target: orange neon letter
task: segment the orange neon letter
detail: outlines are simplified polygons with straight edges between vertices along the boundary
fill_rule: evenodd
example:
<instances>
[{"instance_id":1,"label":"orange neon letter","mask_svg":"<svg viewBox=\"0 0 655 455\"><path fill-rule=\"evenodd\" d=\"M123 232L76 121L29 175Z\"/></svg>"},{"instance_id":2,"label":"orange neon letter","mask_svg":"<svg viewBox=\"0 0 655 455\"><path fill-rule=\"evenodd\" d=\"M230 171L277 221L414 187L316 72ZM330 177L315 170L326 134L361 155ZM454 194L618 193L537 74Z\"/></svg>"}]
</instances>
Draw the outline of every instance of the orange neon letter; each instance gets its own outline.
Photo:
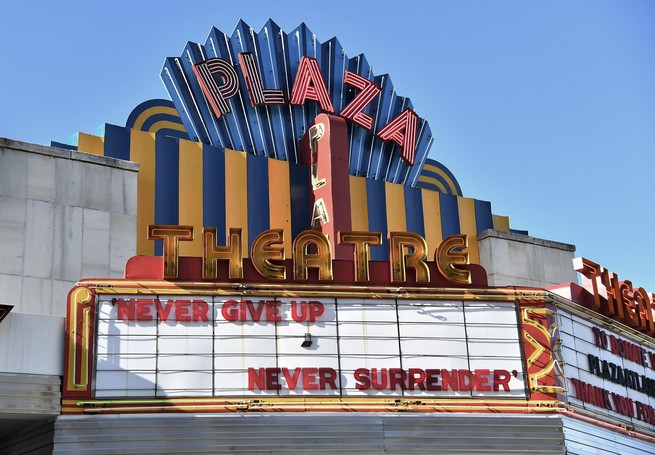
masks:
<instances>
[{"instance_id":1,"label":"orange neon letter","mask_svg":"<svg viewBox=\"0 0 655 455\"><path fill-rule=\"evenodd\" d=\"M226 246L220 246L216 244L217 232L216 228L203 228L203 279L217 279L218 260L229 260L229 278L243 278L243 262L241 244L241 228L230 228Z\"/></svg>"},{"instance_id":2,"label":"orange neon letter","mask_svg":"<svg viewBox=\"0 0 655 455\"><path fill-rule=\"evenodd\" d=\"M323 233L315 230L307 230L300 233L293 242L294 279L299 280L308 280L308 268L318 268L319 272L319 280L333 280L331 244ZM308 253L307 250L311 244L316 245L317 253Z\"/></svg>"},{"instance_id":3,"label":"orange neon letter","mask_svg":"<svg viewBox=\"0 0 655 455\"><path fill-rule=\"evenodd\" d=\"M425 239L418 234L407 232L389 232L390 263L392 282L406 282L406 267L414 268L416 272L416 282L430 282L430 272L425 260L427 256L427 244ZM408 250L412 250L411 254Z\"/></svg>"},{"instance_id":4,"label":"orange neon letter","mask_svg":"<svg viewBox=\"0 0 655 455\"><path fill-rule=\"evenodd\" d=\"M355 281L362 281L366 282L370 280L369 268L370 254L370 245L382 245L382 234L379 232L352 231L339 232L339 244L350 244L354 245L354 257Z\"/></svg>"},{"instance_id":5,"label":"orange neon letter","mask_svg":"<svg viewBox=\"0 0 655 455\"><path fill-rule=\"evenodd\" d=\"M468 237L464 234L450 236L443 240L435 252L435 261L441 274L450 281L457 284L471 284L471 272L457 267L459 265L464 265L469 264L469 256L467 252L458 250L462 250L468 247Z\"/></svg>"},{"instance_id":6,"label":"orange neon letter","mask_svg":"<svg viewBox=\"0 0 655 455\"><path fill-rule=\"evenodd\" d=\"M148 240L163 240L164 276L165 279L172 279L178 277L179 241L192 241L194 237L193 232L193 226L183 225L149 225L147 236Z\"/></svg>"},{"instance_id":7,"label":"orange neon letter","mask_svg":"<svg viewBox=\"0 0 655 455\"><path fill-rule=\"evenodd\" d=\"M271 229L261 233L253 242L251 248L251 260L256 270L263 276L268 278L281 280L286 278L286 269L284 264L280 265L272 263L271 260L285 261L285 253L283 244L284 240L284 233L282 229Z\"/></svg>"}]
</instances>

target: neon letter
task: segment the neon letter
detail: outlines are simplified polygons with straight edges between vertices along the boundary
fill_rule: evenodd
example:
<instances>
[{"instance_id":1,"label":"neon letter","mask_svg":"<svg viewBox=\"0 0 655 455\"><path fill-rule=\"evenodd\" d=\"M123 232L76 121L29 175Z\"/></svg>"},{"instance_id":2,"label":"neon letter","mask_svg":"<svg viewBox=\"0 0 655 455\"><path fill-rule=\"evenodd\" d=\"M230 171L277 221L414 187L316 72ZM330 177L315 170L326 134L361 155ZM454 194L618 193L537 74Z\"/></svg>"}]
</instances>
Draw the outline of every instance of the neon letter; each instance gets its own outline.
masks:
<instances>
[{"instance_id":1,"label":"neon letter","mask_svg":"<svg viewBox=\"0 0 655 455\"><path fill-rule=\"evenodd\" d=\"M406 267L411 267L416 270L416 282L429 282L430 278L429 268L424 261L427 256L427 244L425 239L418 234L407 232L389 232L390 263L392 278L392 282L402 282L406 281ZM411 249L411 254L407 251Z\"/></svg>"},{"instance_id":2,"label":"neon letter","mask_svg":"<svg viewBox=\"0 0 655 455\"><path fill-rule=\"evenodd\" d=\"M277 89L264 89L262 79L252 52L242 52L238 54L239 63L245 80L252 106L277 105L286 104L286 96L283 90Z\"/></svg>"},{"instance_id":3,"label":"neon letter","mask_svg":"<svg viewBox=\"0 0 655 455\"><path fill-rule=\"evenodd\" d=\"M360 91L351 102L346 105L339 115L342 117L352 121L369 130L373 129L373 118L369 115L363 112L363 111L378 94L381 90L381 87L369 80L353 72L346 70L344 76L344 83L352 86L360 90Z\"/></svg>"},{"instance_id":4,"label":"neon letter","mask_svg":"<svg viewBox=\"0 0 655 455\"><path fill-rule=\"evenodd\" d=\"M203 92L207 98L217 118L231 110L226 100L236 94L239 88L239 80L235 68L225 60L218 58L213 58L193 65L193 70L197 77ZM219 85L213 75L219 75L223 79L223 83Z\"/></svg>"},{"instance_id":5,"label":"neon letter","mask_svg":"<svg viewBox=\"0 0 655 455\"><path fill-rule=\"evenodd\" d=\"M379 131L375 136L384 141L392 141L402 148L402 159L410 165L413 165L415 157L416 139L417 131L418 115L411 109L407 108Z\"/></svg>"},{"instance_id":6,"label":"neon letter","mask_svg":"<svg viewBox=\"0 0 655 455\"><path fill-rule=\"evenodd\" d=\"M435 260L442 275L447 279L454 283L471 284L471 272L468 270L464 270L455 266L460 265L469 264L469 256L467 252L454 250L468 248L468 237L464 234L448 236L439 246L435 251Z\"/></svg>"},{"instance_id":7,"label":"neon letter","mask_svg":"<svg viewBox=\"0 0 655 455\"><path fill-rule=\"evenodd\" d=\"M229 278L243 278L243 270L241 240L241 228L230 228L227 244L226 246L216 246L217 228L203 228L203 279L213 279L217 278L218 260L229 260Z\"/></svg>"},{"instance_id":8,"label":"neon letter","mask_svg":"<svg viewBox=\"0 0 655 455\"><path fill-rule=\"evenodd\" d=\"M147 236L148 240L156 240L160 239L164 240L163 247L164 269L164 279L178 278L179 241L192 241L194 237L193 234L193 226L165 225L149 225Z\"/></svg>"},{"instance_id":9,"label":"neon letter","mask_svg":"<svg viewBox=\"0 0 655 455\"><path fill-rule=\"evenodd\" d=\"M286 258L283 244L284 240L284 233L282 229L271 229L261 233L253 242L251 248L251 259L254 267L262 276L273 279L286 279L286 269L284 265L278 265L271 262L271 260L278 260L282 261Z\"/></svg>"},{"instance_id":10,"label":"neon letter","mask_svg":"<svg viewBox=\"0 0 655 455\"><path fill-rule=\"evenodd\" d=\"M318 231L312 230L307 230L300 233L293 242L294 279L299 280L308 280L308 268L319 268L319 280L333 280L331 247L330 243L325 235ZM316 245L317 253L308 253L307 249L310 244Z\"/></svg>"},{"instance_id":11,"label":"neon letter","mask_svg":"<svg viewBox=\"0 0 655 455\"><path fill-rule=\"evenodd\" d=\"M318 102L322 110L331 114L335 112L316 59L302 55L292 90L291 100L290 104L295 105L303 105L307 99L314 100Z\"/></svg>"},{"instance_id":12,"label":"neon letter","mask_svg":"<svg viewBox=\"0 0 655 455\"><path fill-rule=\"evenodd\" d=\"M369 270L370 252L370 245L382 245L382 234L378 232L349 231L339 232L339 244L350 244L354 245L354 255L355 281L362 281L366 282L370 280Z\"/></svg>"}]
</instances>

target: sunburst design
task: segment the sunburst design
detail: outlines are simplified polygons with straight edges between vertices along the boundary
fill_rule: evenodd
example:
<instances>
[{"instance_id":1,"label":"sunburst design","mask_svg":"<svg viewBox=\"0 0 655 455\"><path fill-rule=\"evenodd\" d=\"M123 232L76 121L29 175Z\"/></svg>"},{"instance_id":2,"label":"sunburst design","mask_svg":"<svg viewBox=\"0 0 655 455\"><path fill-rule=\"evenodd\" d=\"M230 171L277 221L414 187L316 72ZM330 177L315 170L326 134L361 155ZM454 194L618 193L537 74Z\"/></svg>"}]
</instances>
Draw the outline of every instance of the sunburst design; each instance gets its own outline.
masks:
<instances>
[{"instance_id":1,"label":"sunburst design","mask_svg":"<svg viewBox=\"0 0 655 455\"><path fill-rule=\"evenodd\" d=\"M189 41L180 57L167 58L162 73L162 78L192 140L212 145L297 163L299 159L299 141L320 110L316 102L308 102L302 105L251 106L243 74L239 74L239 89L237 94L228 99L230 115L215 116L193 70L193 65L212 58L221 58L233 65L238 65L240 52L252 52L265 89L280 89L290 95L302 55L317 59L331 101L337 114L354 98L356 92L344 82L344 72L348 70L376 83L383 90L363 111L374 119L374 127L370 131L353 123L349 125L349 168L351 174L413 186L417 185L421 168L426 160L432 141L432 135L427 120L418 117L415 163L411 167L401 157L401 148L392 141L384 142L374 135L404 110L413 106L410 99L398 95L390 77L386 75L375 75L364 54L349 58L336 37L321 43L304 23L288 34L270 19L258 33L243 21L239 22L231 36L213 27L204 45Z\"/></svg>"}]
</instances>

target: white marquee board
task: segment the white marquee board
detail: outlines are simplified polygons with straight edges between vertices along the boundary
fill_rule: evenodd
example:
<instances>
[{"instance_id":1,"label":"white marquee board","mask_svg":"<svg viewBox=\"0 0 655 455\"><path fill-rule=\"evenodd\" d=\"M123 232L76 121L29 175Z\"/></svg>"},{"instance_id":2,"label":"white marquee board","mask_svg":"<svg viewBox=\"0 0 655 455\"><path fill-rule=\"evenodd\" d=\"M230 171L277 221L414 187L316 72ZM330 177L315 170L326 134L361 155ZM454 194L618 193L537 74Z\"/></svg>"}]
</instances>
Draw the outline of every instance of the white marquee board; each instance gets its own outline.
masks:
<instances>
[{"instance_id":1,"label":"white marquee board","mask_svg":"<svg viewBox=\"0 0 655 455\"><path fill-rule=\"evenodd\" d=\"M253 298L248 306L241 297L175 296L159 295L141 299L137 309L134 296L113 296L101 295L98 304L96 371L94 386L96 398L115 397L209 397L299 395L333 396L526 397L516 306L511 302L471 302L434 300L318 298L303 306L299 298ZM312 346L302 347L307 333L311 334ZM176 308L174 301L188 302Z\"/></svg>"},{"instance_id":2,"label":"white marquee board","mask_svg":"<svg viewBox=\"0 0 655 455\"><path fill-rule=\"evenodd\" d=\"M652 431L655 421L655 350L645 346L635 339L576 315L561 311L557 313L560 335L560 348L564 375L567 379L568 399L570 403L596 413L627 422L632 426L647 428Z\"/></svg>"}]
</instances>

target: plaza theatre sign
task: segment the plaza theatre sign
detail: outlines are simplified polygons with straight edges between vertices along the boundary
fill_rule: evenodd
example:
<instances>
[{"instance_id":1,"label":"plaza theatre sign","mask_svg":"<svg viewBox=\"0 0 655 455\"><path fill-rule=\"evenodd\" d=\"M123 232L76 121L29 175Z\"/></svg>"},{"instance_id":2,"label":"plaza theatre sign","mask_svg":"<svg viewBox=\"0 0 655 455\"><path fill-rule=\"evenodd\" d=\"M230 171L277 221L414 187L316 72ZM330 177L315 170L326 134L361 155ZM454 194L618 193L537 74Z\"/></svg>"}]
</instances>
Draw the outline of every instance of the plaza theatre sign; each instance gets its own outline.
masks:
<instances>
[{"instance_id":1,"label":"plaza theatre sign","mask_svg":"<svg viewBox=\"0 0 655 455\"><path fill-rule=\"evenodd\" d=\"M68 295L63 413L186 412L227 412L255 410L385 411L400 410L486 412L542 412L557 399L546 313L535 307L544 303L543 291L488 288L485 269L477 264L477 231L491 226L490 204L411 185L418 179L431 139L427 123L415 115L408 100L397 96L387 76L374 76L364 58L347 59L336 39L320 44L303 27L287 37L271 22L257 35L240 24L232 38L213 29L205 46L189 44L181 57L166 59L164 80L191 137L208 145L201 158L222 162L224 170L184 180L186 185L203 186L195 200L188 198L181 181L182 165L166 167L166 157L187 160L189 152L174 154L173 139L157 137L155 143L169 148L155 156L157 167L171 172L155 175L155 187L173 191L154 192L155 216L141 226L162 255L139 255L128 260L124 279L85 279ZM182 207L216 195L222 204L204 206L203 214L188 221ZM179 212L162 210L168 198L179 205ZM248 182L241 192L231 183L237 178ZM220 212L222 223L203 222ZM293 194L287 176L294 174Z\"/></svg>"},{"instance_id":2,"label":"plaza theatre sign","mask_svg":"<svg viewBox=\"0 0 655 455\"><path fill-rule=\"evenodd\" d=\"M339 239L352 249L352 260L332 260L328 239L317 230L304 231L293 240L293 258L284 257L279 230L262 232L251 248L250 258L239 258L239 234L234 229L226 246L215 246L211 229L205 229L205 257L179 257L175 244L193 234L186 226L151 226L151 238L164 240L164 257L133 257L126 266L125 280L84 280L69 293L64 413L96 412L217 411L254 410L264 402L274 410L298 410L294 397L319 398L314 410L387 410L403 397L419 399L437 407L463 406L461 400L482 399L485 411L525 406L530 396L551 389L536 384L549 376L549 370L534 360L546 349L548 340L534 330L525 346L523 331L539 325L525 312L525 328L518 321L520 296L512 289L474 288L487 285L482 267L467 263L465 236L446 238L436 249L434 262L428 262L421 237L407 232L389 234L389 261L369 261L367 248L380 243L380 232L342 232ZM538 346L526 369L522 353Z\"/></svg>"},{"instance_id":3,"label":"plaza theatre sign","mask_svg":"<svg viewBox=\"0 0 655 455\"><path fill-rule=\"evenodd\" d=\"M236 234L217 258L214 244L212 254L204 258L185 258L166 254L159 258L135 257L128 264L125 275L140 279L84 281L70 293L65 402L79 413L86 405L99 412L116 412L136 396L143 400L138 408L146 412L166 398L171 410L184 409L190 399L205 399L216 409L230 409L216 399L307 396L376 398L412 396L432 399L479 398L487 400L526 399L526 372L523 365L516 300L512 292L457 290L456 286L469 285L479 276L475 267L467 268L460 237L445 240L435 254L441 265L430 271L423 254L410 259L420 239L408 233L390 234L391 256L383 283L366 277L370 270L365 251L368 243L378 244L379 233L341 233L353 250L354 260L331 263L328 242L321 233L308 230L294 240L294 258L284 259L271 232L261 233L262 242L255 241L249 262L235 259L239 238ZM183 228L170 226L151 228L173 245ZM168 266L178 268L176 278L146 281L155 268L161 278ZM402 276L410 263L414 277L408 285ZM226 268L207 282L207 271L220 269L221 262ZM433 287L434 282L451 284L451 289ZM287 268L293 269L293 278L285 278ZM374 400L369 405L388 406ZM316 269L313 278L307 271ZM250 277L244 283L238 277Z\"/></svg>"},{"instance_id":4,"label":"plaza theatre sign","mask_svg":"<svg viewBox=\"0 0 655 455\"><path fill-rule=\"evenodd\" d=\"M239 22L232 36L212 28L205 43L188 43L180 57L167 57L162 73L162 78L191 139L207 144L298 163L300 159L299 141L318 114L336 115L347 123L351 136L350 173L400 183L415 183L433 140L428 122L416 113L409 98L399 96L388 75L375 75L363 53L350 59L336 37L322 43L303 23L289 34L269 20L258 34L244 22Z\"/></svg>"},{"instance_id":5,"label":"plaza theatre sign","mask_svg":"<svg viewBox=\"0 0 655 455\"><path fill-rule=\"evenodd\" d=\"M516 362L499 360L495 365L482 365L472 370L467 363L454 360L456 346L466 344L464 330L453 340L426 340L426 344L449 346L451 351L440 360L410 360L410 355L429 354L430 350L406 346L405 358L391 342L392 338L379 333L382 326L409 334L414 330L425 329L426 318L417 318L412 304L402 303L399 308L402 313L399 320L395 319L396 303L392 300L317 299L313 300L265 298L252 299L235 296L212 299L202 296L188 296L182 299L138 298L119 297L101 303L98 335L102 351L96 375L96 395L122 397L127 391L113 381L120 363L115 354L105 350L110 343L112 332L138 326L143 330L140 335L125 335L123 341L129 347L119 355L126 360L137 353L151 357L159 366L140 378L151 378L151 384L141 386L141 393L156 396L190 393L227 395L230 390L241 395L258 394L344 394L409 393L421 395L432 394L447 396L496 395L514 396L523 394L522 384L517 379ZM420 306L454 323L462 307L454 302L437 304L427 301ZM500 318L515 323L511 309L486 304L468 312L486 308ZM147 332L155 333L158 329L164 338L153 344L150 353L141 338ZM194 354L173 353L176 345L185 346L194 345ZM168 333L171 327L177 327L177 332L194 330L195 336ZM160 380L178 370L180 378ZM155 344L169 353L160 355L154 350ZM337 335L336 312L342 322ZM406 344L416 343L416 337L410 337ZM309 332L310 337L292 335ZM458 331L455 327L450 327L452 336ZM363 336L370 329L378 333ZM158 383L168 390L156 390ZM239 344L251 346L246 352ZM157 368L173 369L166 373Z\"/></svg>"},{"instance_id":6,"label":"plaza theatre sign","mask_svg":"<svg viewBox=\"0 0 655 455\"><path fill-rule=\"evenodd\" d=\"M433 253L434 259L432 269L426 261L428 254L426 241L421 235L408 232L391 232L388 236L389 254L387 282L395 284L404 284L408 281L407 270L412 269L413 283L421 285L429 285L436 272L441 283L445 281L453 285L470 285L473 281L467 254L467 235L454 235L442 241ZM319 281L332 281L334 277L332 247L326 235L317 230L307 230L299 234L293 241L292 273L294 281L307 281L310 272L313 268ZM201 259L202 280L217 280L220 263L227 263L227 274L220 279L240 280L244 278L244 263L241 230L237 228L229 229L227 246L216 245L216 228L203 228L203 255ZM284 243L284 231L280 229L270 229L258 235L252 243L250 251L249 268L256 272L259 280L283 281L287 279L287 270ZM371 268L370 248L383 245L381 232L347 231L338 233L338 244L352 247L353 282L365 284L371 282ZM179 242L194 240L194 226L154 225L149 228L149 239L163 241L164 279L177 279L179 271ZM484 275L482 268L477 266L478 276ZM382 279L378 264L377 277Z\"/></svg>"},{"instance_id":7,"label":"plaza theatre sign","mask_svg":"<svg viewBox=\"0 0 655 455\"><path fill-rule=\"evenodd\" d=\"M265 89L261 75L252 52L239 52L238 57L239 64L252 107L283 105L303 106L308 99L317 102L323 112L334 115L335 110L317 60L307 56L301 56L290 97L282 89ZM227 60L220 58L214 58L193 64L193 70L214 114L218 118L231 112L231 108L228 100L239 92L239 78L236 68ZM370 131L374 126L374 119L364 111L382 91L381 86L347 69L342 76L343 84L358 90L358 94L339 111L339 116ZM414 165L418 116L411 108L407 108L376 132L376 137L383 141L393 141L402 148L401 158L410 165Z\"/></svg>"}]
</instances>

